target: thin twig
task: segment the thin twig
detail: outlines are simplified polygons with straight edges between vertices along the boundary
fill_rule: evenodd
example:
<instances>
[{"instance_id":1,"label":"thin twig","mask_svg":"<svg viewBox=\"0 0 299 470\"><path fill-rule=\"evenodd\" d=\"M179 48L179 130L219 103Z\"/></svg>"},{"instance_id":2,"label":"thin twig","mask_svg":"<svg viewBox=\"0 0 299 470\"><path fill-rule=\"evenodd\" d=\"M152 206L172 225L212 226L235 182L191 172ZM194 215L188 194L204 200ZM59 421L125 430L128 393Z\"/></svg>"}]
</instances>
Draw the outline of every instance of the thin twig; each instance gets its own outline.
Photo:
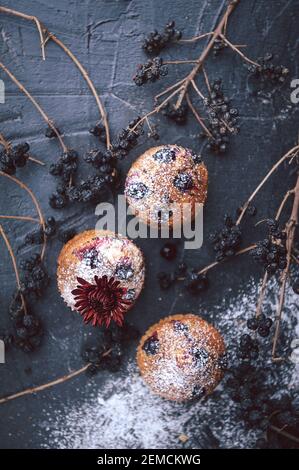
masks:
<instances>
[{"instance_id":1,"label":"thin twig","mask_svg":"<svg viewBox=\"0 0 299 470\"><path fill-rule=\"evenodd\" d=\"M11 219L16 220L29 221L31 222L40 224L40 220L36 219L32 217L26 216L18 216L4 215L0 215L0 219Z\"/></svg>"},{"instance_id":2,"label":"thin twig","mask_svg":"<svg viewBox=\"0 0 299 470\"><path fill-rule=\"evenodd\" d=\"M255 62L247 57L247 56L240 51L237 46L233 45L223 34L220 34L220 36L225 43L234 51L241 56L243 60L249 63L258 67L261 66L256 62Z\"/></svg>"},{"instance_id":3,"label":"thin twig","mask_svg":"<svg viewBox=\"0 0 299 470\"><path fill-rule=\"evenodd\" d=\"M149 112L139 119L137 123L131 128L130 127L130 131L134 131L138 126L152 115L159 112L171 99L174 96L180 91L181 87L174 91L165 99L157 106L151 111Z\"/></svg>"},{"instance_id":4,"label":"thin twig","mask_svg":"<svg viewBox=\"0 0 299 470\"><path fill-rule=\"evenodd\" d=\"M269 273L265 272L263 278L260 290L257 304L256 309L256 317L259 317L261 313L263 300L265 295L268 278L268 274Z\"/></svg>"},{"instance_id":5,"label":"thin twig","mask_svg":"<svg viewBox=\"0 0 299 470\"><path fill-rule=\"evenodd\" d=\"M36 24L40 38L40 44L42 55L43 60L45 60L45 42L43 34L42 27L41 23L37 17L18 12L2 6L0 6L0 12L15 15L27 20L32 21Z\"/></svg>"},{"instance_id":6,"label":"thin twig","mask_svg":"<svg viewBox=\"0 0 299 470\"><path fill-rule=\"evenodd\" d=\"M212 137L212 135L209 130L204 123L203 119L200 116L194 107L188 93L186 95L186 100L188 105L195 117L198 122L204 130L207 136L208 135L211 139Z\"/></svg>"},{"instance_id":7,"label":"thin twig","mask_svg":"<svg viewBox=\"0 0 299 470\"><path fill-rule=\"evenodd\" d=\"M282 213L284 207L289 198L292 194L294 194L295 189L294 189L287 191L280 205L275 218L277 220L279 219Z\"/></svg>"},{"instance_id":8,"label":"thin twig","mask_svg":"<svg viewBox=\"0 0 299 470\"><path fill-rule=\"evenodd\" d=\"M237 5L238 3L237 1L229 4L223 16L218 25L214 31L206 47L202 52L198 59L197 63L185 80L183 85L182 90L175 105L176 109L178 109L182 103L187 91L190 84L197 74L198 73L213 47L215 42L219 36L222 32L223 28L227 21L229 17Z\"/></svg>"},{"instance_id":9,"label":"thin twig","mask_svg":"<svg viewBox=\"0 0 299 470\"><path fill-rule=\"evenodd\" d=\"M224 261L224 260L222 261L216 261L210 264L198 271L198 274L204 274ZM247 253L253 249L256 248L256 244L253 244L236 252L235 255L231 258Z\"/></svg>"},{"instance_id":10,"label":"thin twig","mask_svg":"<svg viewBox=\"0 0 299 470\"><path fill-rule=\"evenodd\" d=\"M2 398L0 398L0 404L6 403L10 401L14 400L23 396L33 394L39 392L70 380L86 371L90 364L87 364L79 369L72 372L59 378L45 384L38 386L29 388L24 390Z\"/></svg>"},{"instance_id":11,"label":"thin twig","mask_svg":"<svg viewBox=\"0 0 299 470\"><path fill-rule=\"evenodd\" d=\"M204 38L208 36L210 36L214 34L214 31L210 32L208 32L192 38L181 39L178 41L177 42L178 44L183 43L192 43Z\"/></svg>"},{"instance_id":12,"label":"thin twig","mask_svg":"<svg viewBox=\"0 0 299 470\"><path fill-rule=\"evenodd\" d=\"M59 378L39 386L29 388L24 390L2 398L0 398L0 404L8 402L26 395L33 394L44 390L52 387L56 385L64 383L81 374L87 370L91 363L89 363L84 366L74 371ZM101 356L103 358L107 356L112 352L112 348L107 349Z\"/></svg>"},{"instance_id":13,"label":"thin twig","mask_svg":"<svg viewBox=\"0 0 299 470\"><path fill-rule=\"evenodd\" d=\"M45 232L45 223L43 215L39 204L35 196L29 187L16 177L11 175L9 175L4 172L0 171L0 175L1 175L9 179L17 184L28 193L32 200L36 208L39 217L40 223L43 229L43 243L41 253L41 259L43 259L45 254L47 239Z\"/></svg>"},{"instance_id":14,"label":"thin twig","mask_svg":"<svg viewBox=\"0 0 299 470\"><path fill-rule=\"evenodd\" d=\"M24 296L23 295L20 291L21 290L21 286L19 274L16 260L12 247L8 238L1 224L0 225L0 233L2 236L7 248L12 261L13 266L15 274L17 286L20 293L20 295L22 303L23 310L25 315L27 314L27 308Z\"/></svg>"},{"instance_id":15,"label":"thin twig","mask_svg":"<svg viewBox=\"0 0 299 470\"><path fill-rule=\"evenodd\" d=\"M297 443L299 443L299 438L291 434L283 429L281 429L271 424L270 423L269 428L277 433L282 435L287 438Z\"/></svg>"},{"instance_id":16,"label":"thin twig","mask_svg":"<svg viewBox=\"0 0 299 470\"><path fill-rule=\"evenodd\" d=\"M163 61L163 64L168 65L173 65L188 64L192 64L197 63L197 60L195 59L193 60L171 60Z\"/></svg>"},{"instance_id":17,"label":"thin twig","mask_svg":"<svg viewBox=\"0 0 299 470\"><path fill-rule=\"evenodd\" d=\"M0 62L0 67L10 78L17 86L28 98L32 103L41 115L50 128L51 128L57 137L62 148L63 152L67 152L67 148L63 141L61 135L58 130L38 103L35 99L29 92L17 79L4 64Z\"/></svg>"},{"instance_id":18,"label":"thin twig","mask_svg":"<svg viewBox=\"0 0 299 470\"><path fill-rule=\"evenodd\" d=\"M77 58L63 42L59 39L44 26L39 19L33 16L30 16L18 11L4 7L0 7L0 12L6 13L12 15L31 21L34 21L36 24L40 35L42 52L45 59L44 46L50 39L54 42L67 54L77 67L88 85L96 101L97 106L99 110L101 118L102 118L106 133L106 140L107 148L109 149L111 145L110 137L110 133L106 111L98 94L95 87L86 70L81 63Z\"/></svg>"},{"instance_id":19,"label":"thin twig","mask_svg":"<svg viewBox=\"0 0 299 470\"><path fill-rule=\"evenodd\" d=\"M292 252L295 235L296 228L298 223L299 203L299 176L298 174L296 185L294 189L294 198L293 205L290 217L286 225L286 232L287 238L286 242L287 254L287 263L285 268L282 273L281 278L281 283L276 318L276 324L274 336L273 340L272 355L273 361L282 359L276 357L276 352L277 344L279 336L282 314L285 298L286 284L288 276L292 258Z\"/></svg>"},{"instance_id":20,"label":"thin twig","mask_svg":"<svg viewBox=\"0 0 299 470\"><path fill-rule=\"evenodd\" d=\"M191 80L191 83L194 89L201 99L204 100L205 98L204 96L199 89L196 84L194 80Z\"/></svg>"},{"instance_id":21,"label":"thin twig","mask_svg":"<svg viewBox=\"0 0 299 470\"><path fill-rule=\"evenodd\" d=\"M245 204L244 204L236 224L239 225L249 205L260 190L269 178L282 163L289 158L293 158L295 154L299 153L299 145L297 145L291 149L284 155L276 163L270 170L263 179L247 200Z\"/></svg>"}]
</instances>

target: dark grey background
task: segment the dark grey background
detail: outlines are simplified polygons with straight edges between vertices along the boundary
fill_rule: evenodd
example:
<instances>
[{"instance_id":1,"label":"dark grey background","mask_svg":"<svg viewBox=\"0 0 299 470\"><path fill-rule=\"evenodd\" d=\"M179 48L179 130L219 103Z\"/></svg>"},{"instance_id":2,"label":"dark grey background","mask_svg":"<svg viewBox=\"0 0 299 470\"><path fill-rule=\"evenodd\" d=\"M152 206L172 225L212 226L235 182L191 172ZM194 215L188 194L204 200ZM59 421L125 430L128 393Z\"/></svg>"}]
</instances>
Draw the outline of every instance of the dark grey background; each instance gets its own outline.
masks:
<instances>
[{"instance_id":1,"label":"dark grey background","mask_svg":"<svg viewBox=\"0 0 299 470\"><path fill-rule=\"evenodd\" d=\"M153 95L187 71L189 66L177 66L170 70L169 76L156 84L137 88L131 80L137 63L146 61L140 47L143 34L156 27L161 29L169 19L174 19L186 38L211 30L219 19L226 2L221 0L131 1L118 0L82 1L50 0L3 1L2 4L39 17L45 25L66 43L87 68L107 107L112 131L114 135L134 117L151 109ZM204 244L201 250L183 253L181 242L179 257L195 267L205 266L214 257L207 239L208 233L220 224L224 213L232 213L247 197L273 163L294 143L298 134L298 106L291 104L289 82L273 96L257 95L238 56L226 50L223 55L209 60L207 68L210 79L222 77L226 91L240 111L242 128L240 135L234 138L228 155L219 157L203 152L210 173L209 194L204 216ZM13 17L0 15L1 59L31 92L64 132L67 144L78 150L81 156L97 143L87 130L98 118L97 109L85 82L67 56L52 42L47 45L45 63L41 59L38 34L34 25ZM0 365L0 396L48 381L83 365L79 354L83 327L80 316L69 311L57 293L55 279L56 259L62 244L56 241L49 243L46 260L53 281L44 298L35 307L41 316L46 328L46 335L41 351L27 356L16 350L9 352L6 365ZM211 272L212 287L202 298L190 298L179 285L166 292L160 292L156 279L157 271L173 269L175 265L161 259L159 253L163 241L143 240L137 243L144 251L147 264L146 287L129 318L143 333L147 327L161 317L181 311L199 311L207 318L214 320L208 310L227 295L227 289L231 288L231 295L253 275L258 278L260 271L248 258L238 259ZM290 79L299 77L298 64L298 26L299 0L242 0L230 20L228 37L236 44L248 44L247 53L253 59L269 51L276 53L276 61L290 68ZM79 402L89 396L86 376L81 376L73 381L30 397L23 398L1 406L0 448L39 448L40 440L34 427L47 411L52 402L58 409L64 401ZM26 139L30 143L33 154L48 164L56 160L60 152L57 143L43 137L45 125L31 104L1 71L0 77L6 84L6 103L0 105L1 132L14 141ZM94 208L77 206L58 213L48 207L48 197L56 184L45 168L30 164L17 175L31 187L39 199L45 214L54 214L66 228L75 227L78 231L95 226ZM259 210L258 219L270 216L278 206L282 194L291 184L292 177L286 168L274 176L257 199ZM161 117L154 120L160 125L161 143L178 143L200 151L199 130L191 115L187 127L177 127ZM0 214L35 214L28 197L10 182L1 178ZM9 326L7 307L16 284L11 263L3 243L0 254L0 299L1 305L0 328ZM29 223L3 222L16 251L22 244L26 233L32 228ZM199 55L201 44L169 48L163 55L168 58L194 58ZM122 165L124 172L135 158L153 142L146 141L140 144ZM250 227L249 221L244 244L258 236ZM93 386L98 388L106 374L96 376ZM29 248L21 248L18 257L29 254ZM134 344L128 352L128 357L136 354ZM32 374L25 373L28 367L32 368ZM43 442L47 440L45 428Z\"/></svg>"}]
</instances>

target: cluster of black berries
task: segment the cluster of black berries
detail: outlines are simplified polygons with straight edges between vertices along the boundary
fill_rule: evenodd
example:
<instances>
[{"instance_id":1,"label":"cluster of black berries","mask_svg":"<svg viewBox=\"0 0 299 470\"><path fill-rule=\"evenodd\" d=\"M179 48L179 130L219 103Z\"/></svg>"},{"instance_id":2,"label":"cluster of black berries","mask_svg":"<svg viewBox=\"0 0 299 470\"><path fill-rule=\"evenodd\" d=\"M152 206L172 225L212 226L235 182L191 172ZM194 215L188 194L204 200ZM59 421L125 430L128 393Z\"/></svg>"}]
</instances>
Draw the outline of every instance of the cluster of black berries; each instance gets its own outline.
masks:
<instances>
[{"instance_id":1,"label":"cluster of black berries","mask_svg":"<svg viewBox=\"0 0 299 470\"><path fill-rule=\"evenodd\" d=\"M15 346L28 353L36 350L40 346L43 334L43 328L39 317L31 313L25 313L22 305L22 301L19 292L16 292L13 297L12 301L10 305L10 315L13 323L14 329L14 336L10 335L11 341Z\"/></svg>"},{"instance_id":2,"label":"cluster of black berries","mask_svg":"<svg viewBox=\"0 0 299 470\"><path fill-rule=\"evenodd\" d=\"M104 176L100 175L92 175L83 180L78 184L69 188L67 188L66 192L67 200L72 203L77 202L81 202L85 203L92 202L98 202L103 194L104 189L108 186Z\"/></svg>"},{"instance_id":3,"label":"cluster of black berries","mask_svg":"<svg viewBox=\"0 0 299 470\"><path fill-rule=\"evenodd\" d=\"M170 288L175 282L179 282L184 280L184 287L187 291L193 295L197 295L208 289L209 285L209 281L205 273L199 274L198 270L194 269L188 269L188 267L185 263L181 262L178 267L176 271L171 273L161 272L158 274L158 278L159 284L161 289L166 290ZM164 245L160 251L160 255L164 258L170 261L176 257L177 251L176 245L169 242Z\"/></svg>"},{"instance_id":4,"label":"cluster of black berries","mask_svg":"<svg viewBox=\"0 0 299 470\"><path fill-rule=\"evenodd\" d=\"M33 294L37 297L41 297L44 291L47 287L49 283L49 277L43 264L39 254L36 254L27 259L23 260L20 265L22 271L21 282L21 293L26 296Z\"/></svg>"},{"instance_id":5,"label":"cluster of black berries","mask_svg":"<svg viewBox=\"0 0 299 470\"><path fill-rule=\"evenodd\" d=\"M87 163L92 165L97 171L98 176L102 176L107 184L111 184L114 182L114 178L116 163L115 158L110 150L106 150L104 151L96 149L89 152L84 156L84 159Z\"/></svg>"},{"instance_id":6,"label":"cluster of black berries","mask_svg":"<svg viewBox=\"0 0 299 470\"><path fill-rule=\"evenodd\" d=\"M262 337L266 337L269 336L271 326L272 326L273 322L271 318L267 317L263 314L261 314L257 317L255 317L248 319L247 324L248 329L255 331Z\"/></svg>"},{"instance_id":7,"label":"cluster of black berries","mask_svg":"<svg viewBox=\"0 0 299 470\"><path fill-rule=\"evenodd\" d=\"M205 99L205 103L208 119L208 128L212 136L203 135L208 138L208 149L216 153L224 153L227 151L229 142L229 137L238 133L240 129L238 125L238 111L236 107L231 107L230 100L224 95L222 87L221 78L213 82L210 93L208 98Z\"/></svg>"},{"instance_id":8,"label":"cluster of black berries","mask_svg":"<svg viewBox=\"0 0 299 470\"><path fill-rule=\"evenodd\" d=\"M161 77L165 77L168 73L168 66L163 64L163 59L159 57L157 57L148 60L145 64L139 64L137 68L136 74L134 75L133 80L138 87L149 82L153 82L157 81Z\"/></svg>"},{"instance_id":9,"label":"cluster of black berries","mask_svg":"<svg viewBox=\"0 0 299 470\"><path fill-rule=\"evenodd\" d=\"M269 274L275 274L277 270L284 269L287 264L286 233L280 229L277 221L272 219L267 220L268 231L269 229L268 237L262 240L257 242L256 247L250 252L255 261L262 265Z\"/></svg>"},{"instance_id":10,"label":"cluster of black berries","mask_svg":"<svg viewBox=\"0 0 299 470\"><path fill-rule=\"evenodd\" d=\"M179 40L182 36L182 32L175 29L175 22L173 21L168 22L165 27L163 33L160 33L156 30L150 33L143 42L142 47L145 52L149 54L157 54L169 44Z\"/></svg>"},{"instance_id":11,"label":"cluster of black berries","mask_svg":"<svg viewBox=\"0 0 299 470\"><path fill-rule=\"evenodd\" d=\"M78 153L73 150L68 150L67 152L63 153L57 162L51 165L49 171L52 176L58 177L60 181L56 188L56 191L50 196L49 201L50 206L55 209L61 209L66 206L68 201L66 194L66 189L69 183L73 178L77 170L78 166Z\"/></svg>"},{"instance_id":12,"label":"cluster of black berries","mask_svg":"<svg viewBox=\"0 0 299 470\"><path fill-rule=\"evenodd\" d=\"M272 61L273 56L270 52L263 57L257 59L257 65L251 64L246 66L253 77L259 80L263 83L279 84L283 84L286 80L288 73L289 75L289 70L285 67L281 65L274 65Z\"/></svg>"},{"instance_id":13,"label":"cluster of black berries","mask_svg":"<svg viewBox=\"0 0 299 470\"><path fill-rule=\"evenodd\" d=\"M78 166L78 153L74 150L69 150L66 152L64 152L56 163L51 164L49 171L51 175L60 177L63 182L69 182L70 178L74 175L77 170Z\"/></svg>"},{"instance_id":14,"label":"cluster of black berries","mask_svg":"<svg viewBox=\"0 0 299 470\"><path fill-rule=\"evenodd\" d=\"M139 337L139 332L132 326L126 323L122 328L111 325L109 329L101 330L103 329L98 329L91 337L87 339L82 348L82 357L85 362L90 364L87 370L87 374L91 376L102 370L108 370L112 372L118 371L122 363L122 359L124 352L125 345L130 341L135 340Z\"/></svg>"},{"instance_id":15,"label":"cluster of black berries","mask_svg":"<svg viewBox=\"0 0 299 470\"><path fill-rule=\"evenodd\" d=\"M224 220L224 228L218 231L211 234L210 239L213 245L213 248L216 253L216 261L221 261L234 255L239 248L241 244L242 240L242 234L240 228L235 224L230 216L225 215Z\"/></svg>"},{"instance_id":16,"label":"cluster of black berries","mask_svg":"<svg viewBox=\"0 0 299 470\"><path fill-rule=\"evenodd\" d=\"M44 237L44 233L47 238L52 238L57 235L58 239L64 243L65 243L69 240L74 237L76 233L75 229L65 229L67 230L58 229L59 225L55 218L51 216L45 222L45 230L41 227L38 229L26 235L25 240L25 244L39 244L43 243Z\"/></svg>"},{"instance_id":17,"label":"cluster of black berries","mask_svg":"<svg viewBox=\"0 0 299 470\"><path fill-rule=\"evenodd\" d=\"M162 108L161 113L168 118L175 122L176 124L183 125L187 122L188 110L187 102L183 101L180 106L176 109L175 103L169 102Z\"/></svg>"},{"instance_id":18,"label":"cluster of black berries","mask_svg":"<svg viewBox=\"0 0 299 470\"><path fill-rule=\"evenodd\" d=\"M260 438L257 443L257 447L272 447L272 435L270 439L269 433L271 424L280 429L285 428L294 436L298 436L299 423L298 404L298 396L287 391L281 392L275 389L275 383L271 379L271 387L269 384L269 378L273 378L274 373L272 368L268 367L262 368L256 368L249 364L243 364L231 370L230 376L227 381L227 386L230 390L232 399L238 404L239 408L238 410L240 418L244 421L248 428L252 428L259 429L263 434L267 431L268 440ZM288 446L292 442L288 440Z\"/></svg>"},{"instance_id":19,"label":"cluster of black berries","mask_svg":"<svg viewBox=\"0 0 299 470\"><path fill-rule=\"evenodd\" d=\"M98 137L101 142L104 143L106 142L106 131L104 126L99 120L93 127L89 129L90 134L94 135L94 136Z\"/></svg>"},{"instance_id":20,"label":"cluster of black berries","mask_svg":"<svg viewBox=\"0 0 299 470\"><path fill-rule=\"evenodd\" d=\"M36 230L31 232L26 235L25 240L25 244L40 244L43 242L44 234L48 237L46 238L52 238L56 233L57 228L57 224L55 218L53 217L49 217L45 222L45 227L44 229L41 227Z\"/></svg>"},{"instance_id":21,"label":"cluster of black berries","mask_svg":"<svg viewBox=\"0 0 299 470\"><path fill-rule=\"evenodd\" d=\"M143 126L143 122L140 122L140 117L135 118L137 119L132 120L126 128L122 129L114 140L113 140L111 149L113 156L116 160L121 159L127 156L130 151L138 144L138 140L144 132Z\"/></svg>"},{"instance_id":22,"label":"cluster of black berries","mask_svg":"<svg viewBox=\"0 0 299 470\"><path fill-rule=\"evenodd\" d=\"M259 355L259 346L257 340L253 339L250 335L246 334L243 334L240 339L238 355L241 360L252 361L258 359Z\"/></svg>"},{"instance_id":23,"label":"cluster of black berries","mask_svg":"<svg viewBox=\"0 0 299 470\"><path fill-rule=\"evenodd\" d=\"M29 158L29 154L28 153L30 148L28 143L24 142L25 143L18 144L5 149L0 152L0 170L10 175L14 175L16 172L16 168L20 168L25 166Z\"/></svg>"}]
</instances>

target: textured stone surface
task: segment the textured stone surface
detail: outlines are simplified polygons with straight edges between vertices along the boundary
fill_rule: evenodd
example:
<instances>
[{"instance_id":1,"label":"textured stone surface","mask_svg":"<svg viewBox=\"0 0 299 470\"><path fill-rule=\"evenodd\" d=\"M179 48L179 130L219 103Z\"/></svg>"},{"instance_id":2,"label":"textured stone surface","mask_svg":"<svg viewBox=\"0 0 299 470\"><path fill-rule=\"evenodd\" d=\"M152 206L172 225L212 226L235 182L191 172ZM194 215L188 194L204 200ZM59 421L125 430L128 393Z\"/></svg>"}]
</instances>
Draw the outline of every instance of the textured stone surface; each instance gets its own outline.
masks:
<instances>
[{"instance_id":1,"label":"textured stone surface","mask_svg":"<svg viewBox=\"0 0 299 470\"><path fill-rule=\"evenodd\" d=\"M165 85L172 83L188 70L190 66L176 66L166 79L153 85L137 88L131 80L137 63L145 61L140 46L143 33L162 26L172 17L187 37L211 30L219 18L226 2L221 0L131 1L118 0L82 1L50 0L21 0L17 2L3 1L3 5L37 16L69 46L87 68L107 107L113 134L138 114L151 109L152 97ZM207 69L210 77L223 77L226 91L240 110L242 130L240 135L234 138L229 155L221 157L204 154L210 177L209 195L204 217L205 231L204 246L197 252L183 252L180 242L179 256L195 267L202 266L211 261L213 254L208 242L208 233L220 224L224 213L232 213L246 198L269 168L294 142L298 133L298 105L291 105L289 83L272 98L256 96L239 57L227 51L217 59L211 58ZM0 15L1 59L40 102L66 136L66 142L82 154L96 143L87 130L98 118L97 110L85 82L70 61L55 44L49 43L46 49L47 59L44 63L41 59L37 30L34 25L13 17ZM0 396L50 380L81 366L80 349L83 328L80 316L68 310L58 295L55 281L56 259L61 243L50 242L47 254L47 265L53 279L46 296L36 307L43 320L47 331L42 350L28 357L14 350L9 354L6 366L0 365ZM147 263L147 281L146 288L129 318L143 332L161 317L183 311L199 311L204 318L217 322L213 317L213 305L227 295L227 288L238 290L252 274L258 276L258 270L248 258L239 259L215 270L211 275L211 289L199 299L188 297L179 285L166 292L160 292L156 280L157 272L175 266L158 257L163 241L141 240L138 245L144 250ZM277 61L291 69L290 78L298 78L298 26L299 0L241 1L229 24L229 36L235 44L247 44L248 55L255 58L270 50L277 55ZM100 388L104 376L98 375L90 385L84 375L73 381L37 395L20 399L1 406L0 447L37 447L47 439L47 428L41 437L35 430L52 403L59 408L63 402L79 402L87 397L91 387ZM45 126L31 104L1 72L0 77L6 84L6 105L0 104L1 133L13 140L27 139L34 155L49 164L57 159L60 151L56 142L42 137ZM175 143L200 151L199 130L191 116L186 127L176 127L159 117L161 143ZM291 184L287 169L274 175L257 200L259 208L258 220L271 215L278 206L282 192ZM51 213L47 200L56 183L44 168L31 164L17 174L36 192L46 215ZM0 182L0 214L35 214L28 197L11 183L2 178ZM3 244L1 244L0 271L1 328L9 325L7 309L15 281L10 261ZM55 214L65 228L75 227L78 231L95 226L94 207L77 207ZM21 245L29 227L26 223L4 222L15 249ZM181 46L168 49L164 56L170 59L198 57L201 45L195 44L190 47ZM152 143L146 142L140 145L122 165L124 173L132 161ZM247 229L246 234L247 242L252 239L253 230ZM26 255L30 249L20 248L18 256ZM32 374L28 375L24 370L32 367ZM286 116L284 111L290 104L291 108ZM133 346L129 355L136 354Z\"/></svg>"}]
</instances>

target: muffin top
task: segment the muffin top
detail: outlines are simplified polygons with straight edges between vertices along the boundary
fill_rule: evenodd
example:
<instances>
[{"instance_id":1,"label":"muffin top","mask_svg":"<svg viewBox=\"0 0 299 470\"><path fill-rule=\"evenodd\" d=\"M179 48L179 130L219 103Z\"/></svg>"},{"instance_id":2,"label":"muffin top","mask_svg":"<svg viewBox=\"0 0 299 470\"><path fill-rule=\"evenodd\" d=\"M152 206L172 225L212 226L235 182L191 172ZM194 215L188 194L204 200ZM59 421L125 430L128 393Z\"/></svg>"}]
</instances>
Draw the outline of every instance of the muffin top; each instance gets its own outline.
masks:
<instances>
[{"instance_id":1,"label":"muffin top","mask_svg":"<svg viewBox=\"0 0 299 470\"><path fill-rule=\"evenodd\" d=\"M212 392L222 378L226 363L225 346L222 336L214 327L198 316L191 314L177 314L163 319L156 324L150 327L141 340L137 353L137 361L143 378L153 392L167 399L177 401L185 401L200 398Z\"/></svg>"},{"instance_id":2,"label":"muffin top","mask_svg":"<svg viewBox=\"0 0 299 470\"><path fill-rule=\"evenodd\" d=\"M125 194L128 202L133 211L143 219L148 222L150 220L161 224L166 223L170 223L177 216L181 217L181 210L180 206L185 203L191 203L193 211L195 203L204 203L207 195L208 172L199 155L197 155L190 150L176 145L167 145L150 148L134 162L127 175L125 186ZM174 203L178 205L178 214L176 211Z\"/></svg>"},{"instance_id":3,"label":"muffin top","mask_svg":"<svg viewBox=\"0 0 299 470\"><path fill-rule=\"evenodd\" d=\"M105 280L114 287L123 289L122 294L122 298L125 302L125 309L128 310L134 303L143 287L144 279L144 262L142 253L136 245L127 238L109 231L101 231L89 230L77 235L63 247L58 259L58 264L57 277L59 290L63 298L69 307L73 310L77 310L76 306L80 292L74 292L79 287L91 285L95 286L97 282L95 278L99 280L105 278L103 286L106 287ZM117 283L112 285L113 281ZM86 281L84 285L82 281Z\"/></svg>"}]
</instances>

